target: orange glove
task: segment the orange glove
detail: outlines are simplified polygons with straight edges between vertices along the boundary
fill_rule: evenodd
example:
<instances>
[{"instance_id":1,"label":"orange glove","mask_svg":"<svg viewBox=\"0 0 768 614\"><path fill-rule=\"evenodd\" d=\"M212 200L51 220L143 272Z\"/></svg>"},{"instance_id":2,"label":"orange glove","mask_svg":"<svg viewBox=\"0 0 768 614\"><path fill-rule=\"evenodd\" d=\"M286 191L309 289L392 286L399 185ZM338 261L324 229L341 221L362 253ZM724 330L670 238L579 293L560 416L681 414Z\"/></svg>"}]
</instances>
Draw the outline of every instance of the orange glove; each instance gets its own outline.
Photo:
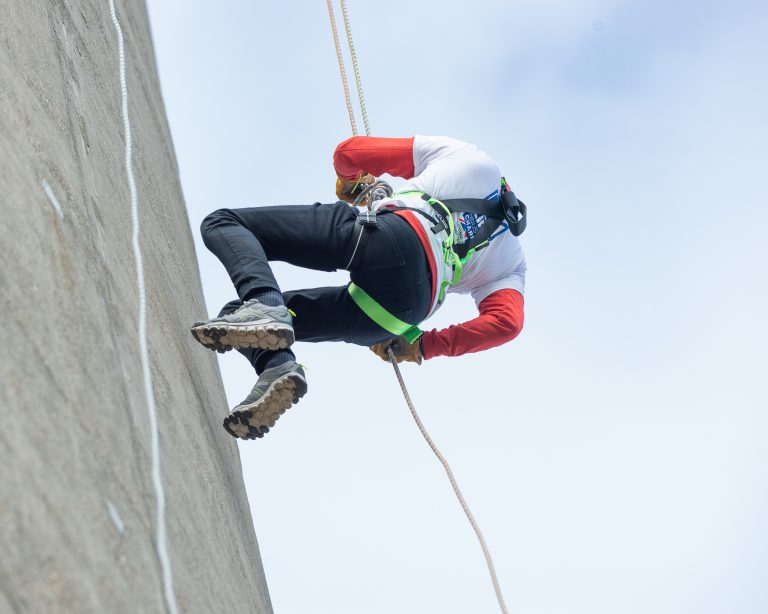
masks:
<instances>
[{"instance_id":1,"label":"orange glove","mask_svg":"<svg viewBox=\"0 0 768 614\"><path fill-rule=\"evenodd\" d=\"M369 347L379 357L388 362L390 361L388 349L391 348L398 363L405 361L413 362L420 365L423 358L420 346L420 341L416 340L414 343L410 343L403 337L401 336Z\"/></svg>"},{"instance_id":2,"label":"orange glove","mask_svg":"<svg viewBox=\"0 0 768 614\"><path fill-rule=\"evenodd\" d=\"M336 183L336 194L339 199L350 204L354 204L354 201L367 186L375 181L375 177L369 174L365 174L354 180L348 180L338 177ZM365 205L365 198L363 202L359 203L360 207Z\"/></svg>"}]
</instances>

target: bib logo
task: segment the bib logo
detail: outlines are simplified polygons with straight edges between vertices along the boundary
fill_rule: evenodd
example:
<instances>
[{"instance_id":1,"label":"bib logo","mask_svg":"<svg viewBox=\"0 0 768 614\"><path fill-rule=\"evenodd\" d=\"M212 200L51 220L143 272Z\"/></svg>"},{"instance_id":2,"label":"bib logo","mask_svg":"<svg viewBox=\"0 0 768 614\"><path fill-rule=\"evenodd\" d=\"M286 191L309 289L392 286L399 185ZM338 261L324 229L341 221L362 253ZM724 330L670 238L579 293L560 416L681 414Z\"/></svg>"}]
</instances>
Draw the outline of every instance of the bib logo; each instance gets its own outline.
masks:
<instances>
[{"instance_id":1,"label":"bib logo","mask_svg":"<svg viewBox=\"0 0 768 614\"><path fill-rule=\"evenodd\" d=\"M486 216L468 212L459 215L458 220L459 221L463 236L460 242L468 241L472 239L477 233L482 225L486 220Z\"/></svg>"}]
</instances>

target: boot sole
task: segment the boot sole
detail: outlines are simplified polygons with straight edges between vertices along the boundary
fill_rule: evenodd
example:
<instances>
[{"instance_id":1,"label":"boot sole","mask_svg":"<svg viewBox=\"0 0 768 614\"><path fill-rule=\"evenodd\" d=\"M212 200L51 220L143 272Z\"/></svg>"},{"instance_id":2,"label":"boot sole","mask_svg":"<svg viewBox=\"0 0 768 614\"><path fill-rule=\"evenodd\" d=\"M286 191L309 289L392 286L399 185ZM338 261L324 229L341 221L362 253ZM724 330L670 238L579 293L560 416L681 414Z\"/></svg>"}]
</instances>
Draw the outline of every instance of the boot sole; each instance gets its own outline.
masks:
<instances>
[{"instance_id":1,"label":"boot sole","mask_svg":"<svg viewBox=\"0 0 768 614\"><path fill-rule=\"evenodd\" d=\"M251 404L236 406L224 420L223 426L228 433L234 437L247 440L261 438L273 427L280 416L306 394L307 388L306 380L300 375L296 373L287 373L274 381L261 398Z\"/></svg>"},{"instance_id":2,"label":"boot sole","mask_svg":"<svg viewBox=\"0 0 768 614\"><path fill-rule=\"evenodd\" d=\"M192 327L191 331L195 339L207 348L222 353L232 349L251 348L270 350L278 350L287 348L295 342L294 332L291 326L274 323L266 325L259 325L215 323L202 323Z\"/></svg>"}]
</instances>

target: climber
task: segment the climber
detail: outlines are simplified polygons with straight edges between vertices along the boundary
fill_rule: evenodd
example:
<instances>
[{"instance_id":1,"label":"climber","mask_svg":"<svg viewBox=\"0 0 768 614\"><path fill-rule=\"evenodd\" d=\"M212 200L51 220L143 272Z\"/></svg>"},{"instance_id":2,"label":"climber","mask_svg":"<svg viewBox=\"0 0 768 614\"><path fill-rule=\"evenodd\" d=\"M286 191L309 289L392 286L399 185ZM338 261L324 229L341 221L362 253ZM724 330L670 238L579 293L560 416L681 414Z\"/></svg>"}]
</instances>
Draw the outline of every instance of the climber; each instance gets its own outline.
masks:
<instances>
[{"instance_id":1,"label":"climber","mask_svg":"<svg viewBox=\"0 0 768 614\"><path fill-rule=\"evenodd\" d=\"M253 390L224 420L224 428L232 435L246 440L263 436L278 418L307 392L306 375L289 346L295 341L341 341L368 346L385 361L390 347L399 361L421 362L438 356L457 356L496 347L517 337L523 325L523 296L526 262L514 228L520 218L495 215L509 196L518 204L493 160L475 146L451 138L418 136L409 138L353 137L337 145L333 161L337 176L336 193L340 201L330 204L221 209L207 216L200 227L205 245L219 258L233 281L239 298L225 305L217 318L193 324L192 335L206 347L221 352L235 348L248 358L259 376ZM321 271L348 270L352 283L347 285L281 292L268 263L274 260ZM444 303L446 292L472 294L480 315L469 322L423 333L416 327ZM408 181L397 194L375 178L385 173ZM445 209L449 203L466 204L473 211ZM350 204L368 204L371 209L359 211Z\"/></svg>"}]
</instances>

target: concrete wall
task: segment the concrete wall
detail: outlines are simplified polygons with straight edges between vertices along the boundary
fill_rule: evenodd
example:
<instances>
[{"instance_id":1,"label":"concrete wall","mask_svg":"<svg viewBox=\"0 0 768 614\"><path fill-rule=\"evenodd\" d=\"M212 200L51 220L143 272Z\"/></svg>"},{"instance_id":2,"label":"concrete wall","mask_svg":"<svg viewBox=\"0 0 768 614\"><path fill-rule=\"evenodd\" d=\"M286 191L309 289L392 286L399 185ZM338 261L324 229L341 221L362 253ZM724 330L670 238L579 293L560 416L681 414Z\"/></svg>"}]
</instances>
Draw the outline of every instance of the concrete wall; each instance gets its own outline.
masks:
<instances>
[{"instance_id":1,"label":"concrete wall","mask_svg":"<svg viewBox=\"0 0 768 614\"><path fill-rule=\"evenodd\" d=\"M136 273L132 254L129 192L124 165L117 36L110 17L109 0L3 0L0 11L0 369L0 612L162 612L166 610L155 539L156 499L150 476L150 431L138 350ZM234 440L219 426L227 408L215 356L194 343L187 326L205 313L198 270L156 71L146 12L142 0L119 0L116 7L125 35L127 72L148 295L150 355L158 410L163 480L166 488L168 541L176 594L181 612L272 612Z\"/></svg>"}]
</instances>

